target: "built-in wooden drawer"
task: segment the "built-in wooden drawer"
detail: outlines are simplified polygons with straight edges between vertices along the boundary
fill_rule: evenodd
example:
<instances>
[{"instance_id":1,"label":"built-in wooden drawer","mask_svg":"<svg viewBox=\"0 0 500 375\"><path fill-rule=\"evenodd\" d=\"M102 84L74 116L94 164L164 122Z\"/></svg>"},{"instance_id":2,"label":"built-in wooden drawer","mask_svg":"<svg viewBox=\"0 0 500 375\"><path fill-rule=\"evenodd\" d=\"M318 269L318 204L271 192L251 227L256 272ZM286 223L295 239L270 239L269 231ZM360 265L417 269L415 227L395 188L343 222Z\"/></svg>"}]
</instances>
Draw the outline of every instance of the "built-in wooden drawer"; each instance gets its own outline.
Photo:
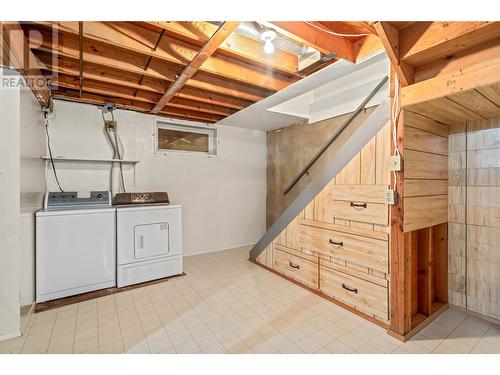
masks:
<instances>
[{"instance_id":1,"label":"built-in wooden drawer","mask_svg":"<svg viewBox=\"0 0 500 375\"><path fill-rule=\"evenodd\" d=\"M329 203L331 206L331 210L333 217L343 219L376 224L383 225L388 225L388 205L381 203L373 203L360 200L353 200L349 201L339 200L333 200Z\"/></svg>"},{"instance_id":2,"label":"built-in wooden drawer","mask_svg":"<svg viewBox=\"0 0 500 375\"><path fill-rule=\"evenodd\" d=\"M287 252L275 249L274 260L274 264L273 268L277 271L283 274L307 285L311 287L318 288L318 281L319 277L318 272L318 259L315 258L316 261L308 260L298 256L293 255Z\"/></svg>"},{"instance_id":3,"label":"built-in wooden drawer","mask_svg":"<svg viewBox=\"0 0 500 375\"><path fill-rule=\"evenodd\" d=\"M318 263L318 256L313 254L315 253L304 248L304 251L300 250L296 250L282 245L276 244L275 245L275 249L279 250L304 259L312 261L314 263Z\"/></svg>"},{"instance_id":4,"label":"built-in wooden drawer","mask_svg":"<svg viewBox=\"0 0 500 375\"><path fill-rule=\"evenodd\" d=\"M299 246L302 248L359 265L367 267L381 272L388 273L388 241L380 240L321 228L301 225L299 242Z\"/></svg>"},{"instance_id":5,"label":"built-in wooden drawer","mask_svg":"<svg viewBox=\"0 0 500 375\"><path fill-rule=\"evenodd\" d=\"M388 188L388 185L333 185L330 189L331 197L335 200L359 202L378 203L385 204L385 193Z\"/></svg>"},{"instance_id":6,"label":"built-in wooden drawer","mask_svg":"<svg viewBox=\"0 0 500 375\"><path fill-rule=\"evenodd\" d=\"M329 268L322 265L320 267L320 290L324 293L350 306L382 321L387 322L389 318L388 313L388 288L384 287L338 271Z\"/></svg>"}]
</instances>

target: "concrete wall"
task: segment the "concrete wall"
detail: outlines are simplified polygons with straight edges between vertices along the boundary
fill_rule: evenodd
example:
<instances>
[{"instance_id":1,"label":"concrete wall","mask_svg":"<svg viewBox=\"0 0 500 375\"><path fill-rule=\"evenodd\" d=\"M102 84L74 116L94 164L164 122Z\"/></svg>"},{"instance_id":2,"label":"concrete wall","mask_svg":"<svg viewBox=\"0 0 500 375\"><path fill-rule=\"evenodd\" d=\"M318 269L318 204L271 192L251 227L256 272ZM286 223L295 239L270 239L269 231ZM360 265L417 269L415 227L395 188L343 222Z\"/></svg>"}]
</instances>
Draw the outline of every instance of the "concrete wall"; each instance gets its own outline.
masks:
<instances>
[{"instance_id":1,"label":"concrete wall","mask_svg":"<svg viewBox=\"0 0 500 375\"><path fill-rule=\"evenodd\" d=\"M218 155L213 157L171 154L167 155L154 153L154 116L128 111L118 110L115 115L125 150L125 158L140 160L136 167L124 166L125 183L128 191L168 191L171 202L183 205L183 246L186 255L253 244L264 234L265 227L266 165L266 132L225 126L218 127ZM55 116L50 125L53 155L111 158L111 152L103 134L101 111L95 106L59 101L55 101ZM109 165L85 163L57 163L58 173L61 184L65 190L107 190L109 186ZM49 170L48 185L50 190L56 190L52 172Z\"/></svg>"},{"instance_id":2,"label":"concrete wall","mask_svg":"<svg viewBox=\"0 0 500 375\"><path fill-rule=\"evenodd\" d=\"M350 115L346 114L312 124L300 123L289 127L267 132L267 174L266 225L268 229L286 208L308 184L321 169L325 161L329 159L335 150L335 144L330 147L310 171L309 175L305 175L300 181L287 195L282 194L288 185L336 132ZM374 108L372 107L360 113L350 126L354 129L367 118Z\"/></svg>"}]
</instances>

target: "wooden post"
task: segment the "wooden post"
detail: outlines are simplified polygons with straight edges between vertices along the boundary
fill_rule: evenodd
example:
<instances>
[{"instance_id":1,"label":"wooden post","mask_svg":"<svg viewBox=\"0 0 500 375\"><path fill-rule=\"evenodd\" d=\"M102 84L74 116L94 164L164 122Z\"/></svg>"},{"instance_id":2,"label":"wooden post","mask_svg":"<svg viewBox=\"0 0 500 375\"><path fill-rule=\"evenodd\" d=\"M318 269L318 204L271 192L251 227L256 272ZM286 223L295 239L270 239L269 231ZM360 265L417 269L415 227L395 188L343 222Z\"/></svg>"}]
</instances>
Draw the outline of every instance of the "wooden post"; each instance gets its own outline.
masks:
<instances>
[{"instance_id":1,"label":"wooden post","mask_svg":"<svg viewBox=\"0 0 500 375\"><path fill-rule=\"evenodd\" d=\"M403 164L403 171L396 172L397 180L396 189L398 194L397 201L390 209L391 219L390 264L390 292L391 328L389 332L395 336L401 338L411 329L411 263L412 243L410 233L404 233L404 192L403 188L404 184L404 162ZM400 152L404 161L404 114L400 109L399 103L397 103L398 111L400 111L396 128L396 141ZM393 109L393 101L395 89L395 70L391 65L390 93L391 101L391 112ZM394 152L394 143L391 141L391 152ZM391 185L394 190L394 182L391 180ZM391 126L394 126L392 116L391 118ZM391 131L391 138L394 136Z\"/></svg>"}]
</instances>

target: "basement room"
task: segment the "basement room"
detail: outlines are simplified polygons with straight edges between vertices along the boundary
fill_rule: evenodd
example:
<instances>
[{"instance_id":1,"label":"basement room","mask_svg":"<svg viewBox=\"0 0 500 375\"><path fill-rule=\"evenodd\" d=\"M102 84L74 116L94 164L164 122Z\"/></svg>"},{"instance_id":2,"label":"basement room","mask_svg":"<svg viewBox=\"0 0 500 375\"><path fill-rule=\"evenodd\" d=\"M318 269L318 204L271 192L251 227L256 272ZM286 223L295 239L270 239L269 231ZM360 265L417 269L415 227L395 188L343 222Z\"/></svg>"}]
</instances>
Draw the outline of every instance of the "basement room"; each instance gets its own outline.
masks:
<instances>
[{"instance_id":1,"label":"basement room","mask_svg":"<svg viewBox=\"0 0 500 375\"><path fill-rule=\"evenodd\" d=\"M319 359L318 369L327 369L337 358L349 372L354 357L370 372L370 359L406 358L418 368L421 357L403 355L458 354L462 356L434 356L447 364L492 365L500 353L500 29L499 14L484 8L447 14L447 7L393 14L376 4L344 5L341 10L326 2L302 10L265 4L247 11L200 2L169 7L149 5L135 13L133 5L111 12L95 13L103 4L83 5L82 13L33 3L33 10L16 4L0 20L0 103L2 123L0 148L0 362L13 360L9 373L17 371L24 358L77 360L111 359L110 370L126 354L140 365L152 360L189 362L213 358L217 364L237 358L240 366L275 362L287 368ZM464 354L492 354L479 363Z\"/></svg>"}]
</instances>

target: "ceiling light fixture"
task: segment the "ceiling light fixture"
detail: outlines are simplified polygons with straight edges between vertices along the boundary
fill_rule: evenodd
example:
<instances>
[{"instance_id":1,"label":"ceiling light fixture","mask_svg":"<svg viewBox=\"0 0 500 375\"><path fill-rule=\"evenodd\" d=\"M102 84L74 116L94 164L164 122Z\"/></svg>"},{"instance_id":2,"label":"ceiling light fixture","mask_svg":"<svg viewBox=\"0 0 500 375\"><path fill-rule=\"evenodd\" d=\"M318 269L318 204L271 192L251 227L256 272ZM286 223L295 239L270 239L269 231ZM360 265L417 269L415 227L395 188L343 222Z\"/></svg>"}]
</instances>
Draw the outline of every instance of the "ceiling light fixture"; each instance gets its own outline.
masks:
<instances>
[{"instance_id":1,"label":"ceiling light fixture","mask_svg":"<svg viewBox=\"0 0 500 375\"><path fill-rule=\"evenodd\" d=\"M276 32L273 30L267 30L263 32L262 32L259 38L265 42L264 48L264 52L267 54L273 53L275 48L272 42L277 36Z\"/></svg>"}]
</instances>

